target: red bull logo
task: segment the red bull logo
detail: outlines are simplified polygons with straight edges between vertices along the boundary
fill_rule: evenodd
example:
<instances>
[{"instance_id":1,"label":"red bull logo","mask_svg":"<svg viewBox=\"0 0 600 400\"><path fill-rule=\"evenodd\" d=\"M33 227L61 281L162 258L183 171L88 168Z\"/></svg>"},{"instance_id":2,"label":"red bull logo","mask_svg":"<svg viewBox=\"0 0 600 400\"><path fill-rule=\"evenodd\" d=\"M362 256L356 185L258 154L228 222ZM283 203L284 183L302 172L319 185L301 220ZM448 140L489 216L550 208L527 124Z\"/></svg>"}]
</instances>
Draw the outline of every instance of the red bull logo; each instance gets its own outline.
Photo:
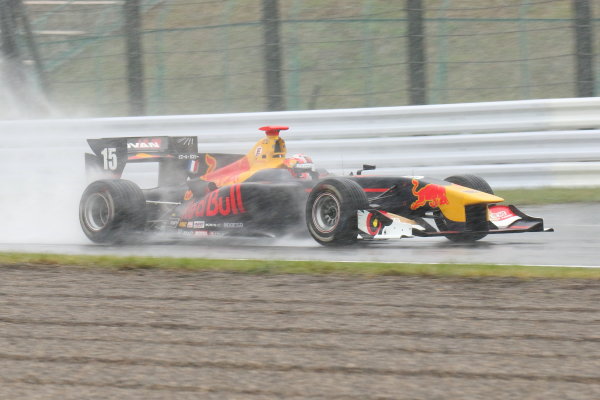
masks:
<instances>
[{"instance_id":1,"label":"red bull logo","mask_svg":"<svg viewBox=\"0 0 600 400\"><path fill-rule=\"evenodd\" d=\"M428 204L430 207L435 208L449 203L446 194L446 188L435 184L428 184L419 190L416 190L420 182L415 179L412 180L413 185L412 192L417 199L410 205L411 210L415 210Z\"/></svg>"}]
</instances>

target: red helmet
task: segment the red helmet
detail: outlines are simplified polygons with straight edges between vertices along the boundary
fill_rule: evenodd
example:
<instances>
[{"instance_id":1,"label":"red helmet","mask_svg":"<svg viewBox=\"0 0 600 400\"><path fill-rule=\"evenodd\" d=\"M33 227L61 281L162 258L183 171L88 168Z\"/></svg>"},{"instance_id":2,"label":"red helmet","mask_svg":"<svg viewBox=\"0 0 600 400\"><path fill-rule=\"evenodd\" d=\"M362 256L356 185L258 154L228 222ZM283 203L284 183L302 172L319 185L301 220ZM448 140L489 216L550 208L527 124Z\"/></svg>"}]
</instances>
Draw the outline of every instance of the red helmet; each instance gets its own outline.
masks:
<instances>
[{"instance_id":1,"label":"red helmet","mask_svg":"<svg viewBox=\"0 0 600 400\"><path fill-rule=\"evenodd\" d=\"M285 164L289 169L292 176L302 179L311 179L310 172L314 171L314 165L312 159L308 156L301 154L295 154L290 157L285 159Z\"/></svg>"}]
</instances>

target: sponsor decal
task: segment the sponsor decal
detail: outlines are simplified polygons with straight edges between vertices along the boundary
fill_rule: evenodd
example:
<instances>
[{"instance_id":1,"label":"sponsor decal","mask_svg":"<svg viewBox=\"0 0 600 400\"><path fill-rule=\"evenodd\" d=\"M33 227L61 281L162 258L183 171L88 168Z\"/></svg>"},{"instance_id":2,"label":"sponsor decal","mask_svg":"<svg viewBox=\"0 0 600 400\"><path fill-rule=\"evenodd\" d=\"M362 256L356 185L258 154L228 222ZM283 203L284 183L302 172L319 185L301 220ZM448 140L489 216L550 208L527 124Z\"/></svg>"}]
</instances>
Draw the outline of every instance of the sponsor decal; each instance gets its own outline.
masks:
<instances>
[{"instance_id":1,"label":"sponsor decal","mask_svg":"<svg viewBox=\"0 0 600 400\"><path fill-rule=\"evenodd\" d=\"M223 226L225 228L243 228L245 224L238 222L234 223L224 223Z\"/></svg>"},{"instance_id":2,"label":"sponsor decal","mask_svg":"<svg viewBox=\"0 0 600 400\"><path fill-rule=\"evenodd\" d=\"M210 237L208 236L219 237L224 236L224 233L220 232L208 231L204 230L201 230L197 231L193 231L193 235L197 237Z\"/></svg>"},{"instance_id":3,"label":"sponsor decal","mask_svg":"<svg viewBox=\"0 0 600 400\"><path fill-rule=\"evenodd\" d=\"M194 221L193 228L196 229L203 229L205 226L205 221Z\"/></svg>"},{"instance_id":4,"label":"sponsor decal","mask_svg":"<svg viewBox=\"0 0 600 400\"><path fill-rule=\"evenodd\" d=\"M187 223L187 227L188 229L192 229L193 227L193 223L192 221L188 221Z\"/></svg>"},{"instance_id":5,"label":"sponsor decal","mask_svg":"<svg viewBox=\"0 0 600 400\"><path fill-rule=\"evenodd\" d=\"M181 228L186 228L187 224L187 222L186 221L183 221L179 222L178 226Z\"/></svg>"},{"instance_id":6,"label":"sponsor decal","mask_svg":"<svg viewBox=\"0 0 600 400\"><path fill-rule=\"evenodd\" d=\"M295 169L304 170L313 170L313 164L307 163L303 164L297 164L295 167Z\"/></svg>"},{"instance_id":7,"label":"sponsor decal","mask_svg":"<svg viewBox=\"0 0 600 400\"><path fill-rule=\"evenodd\" d=\"M176 157L180 160L195 160L199 158L200 157L196 154L181 154Z\"/></svg>"},{"instance_id":8,"label":"sponsor decal","mask_svg":"<svg viewBox=\"0 0 600 400\"><path fill-rule=\"evenodd\" d=\"M191 219L195 217L199 217L226 216L232 214L238 214L246 212L241 194L240 184L230 186L229 192L215 190L200 200L189 204L181 217L184 219Z\"/></svg>"},{"instance_id":9,"label":"sponsor decal","mask_svg":"<svg viewBox=\"0 0 600 400\"><path fill-rule=\"evenodd\" d=\"M263 150L262 146L260 146L256 148L255 153L255 157L257 157L261 155Z\"/></svg>"},{"instance_id":10,"label":"sponsor decal","mask_svg":"<svg viewBox=\"0 0 600 400\"><path fill-rule=\"evenodd\" d=\"M130 141L127 145L128 149L139 150L150 151L154 150L155 151L159 151L161 147L162 140L159 138L142 138L134 141Z\"/></svg>"},{"instance_id":11,"label":"sponsor decal","mask_svg":"<svg viewBox=\"0 0 600 400\"><path fill-rule=\"evenodd\" d=\"M212 156L208 154L206 154L205 157L205 162L208 167L205 173L206 174L208 174L212 172L216 169L217 162L215 158Z\"/></svg>"},{"instance_id":12,"label":"sponsor decal","mask_svg":"<svg viewBox=\"0 0 600 400\"><path fill-rule=\"evenodd\" d=\"M490 221L494 223L497 227L502 228L508 227L515 222L522 218L517 215L507 206L493 206L489 208L489 217Z\"/></svg>"},{"instance_id":13,"label":"sponsor decal","mask_svg":"<svg viewBox=\"0 0 600 400\"><path fill-rule=\"evenodd\" d=\"M412 179L413 186L412 191L413 195L417 198L410 206L411 210L415 210L424 206L428 205L433 208L436 208L442 205L448 204L449 202L446 195L446 187L433 184L429 184L418 190L419 181L415 179Z\"/></svg>"},{"instance_id":14,"label":"sponsor decal","mask_svg":"<svg viewBox=\"0 0 600 400\"><path fill-rule=\"evenodd\" d=\"M495 206L497 207L490 208L490 220L495 221L500 221L508 219L514 217L515 215L510 209L509 207L503 206Z\"/></svg>"},{"instance_id":15,"label":"sponsor decal","mask_svg":"<svg viewBox=\"0 0 600 400\"><path fill-rule=\"evenodd\" d=\"M177 227L179 222L179 218L171 218L169 222L169 225L173 227Z\"/></svg>"},{"instance_id":16,"label":"sponsor decal","mask_svg":"<svg viewBox=\"0 0 600 400\"><path fill-rule=\"evenodd\" d=\"M183 200L185 201L189 201L193 196L193 192L190 190L188 190L184 195L184 196Z\"/></svg>"}]
</instances>

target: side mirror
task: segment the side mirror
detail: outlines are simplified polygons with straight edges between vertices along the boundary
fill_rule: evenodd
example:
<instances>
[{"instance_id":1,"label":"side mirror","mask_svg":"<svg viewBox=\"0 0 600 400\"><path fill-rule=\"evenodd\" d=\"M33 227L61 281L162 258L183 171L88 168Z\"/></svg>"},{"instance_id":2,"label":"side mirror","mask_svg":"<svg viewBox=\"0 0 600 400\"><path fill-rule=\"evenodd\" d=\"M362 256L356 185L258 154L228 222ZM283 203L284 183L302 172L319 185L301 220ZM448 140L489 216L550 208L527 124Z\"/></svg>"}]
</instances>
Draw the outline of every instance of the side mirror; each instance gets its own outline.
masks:
<instances>
[{"instance_id":1,"label":"side mirror","mask_svg":"<svg viewBox=\"0 0 600 400\"><path fill-rule=\"evenodd\" d=\"M363 164L362 169L357 171L356 175L361 175L363 171L371 170L375 170L376 168L376 166L374 165Z\"/></svg>"}]
</instances>

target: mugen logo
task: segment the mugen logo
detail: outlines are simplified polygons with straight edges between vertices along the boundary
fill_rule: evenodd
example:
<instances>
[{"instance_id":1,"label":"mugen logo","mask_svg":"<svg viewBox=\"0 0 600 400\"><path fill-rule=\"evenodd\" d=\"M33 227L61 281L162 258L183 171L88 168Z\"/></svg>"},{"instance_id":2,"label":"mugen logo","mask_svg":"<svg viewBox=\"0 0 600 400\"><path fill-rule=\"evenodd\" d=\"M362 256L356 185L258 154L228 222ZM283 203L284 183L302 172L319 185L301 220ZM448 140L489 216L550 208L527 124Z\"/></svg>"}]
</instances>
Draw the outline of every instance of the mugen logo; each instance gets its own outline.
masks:
<instances>
[{"instance_id":1,"label":"mugen logo","mask_svg":"<svg viewBox=\"0 0 600 400\"><path fill-rule=\"evenodd\" d=\"M190 146L194 144L194 138L192 137L180 137L176 139L176 141L177 143L184 146Z\"/></svg>"},{"instance_id":2,"label":"mugen logo","mask_svg":"<svg viewBox=\"0 0 600 400\"><path fill-rule=\"evenodd\" d=\"M215 190L203 198L199 201L191 203L186 209L181 218L187 220L198 217L226 216L232 214L238 214L246 212L241 194L240 184L230 186L229 192L220 191Z\"/></svg>"},{"instance_id":3,"label":"mugen logo","mask_svg":"<svg viewBox=\"0 0 600 400\"><path fill-rule=\"evenodd\" d=\"M449 203L446 194L446 188L435 184L428 184L421 189L417 190L419 183L416 179L412 180L413 185L412 192L417 198L410 206L411 210L415 210L428 204L430 207L435 208Z\"/></svg>"}]
</instances>

